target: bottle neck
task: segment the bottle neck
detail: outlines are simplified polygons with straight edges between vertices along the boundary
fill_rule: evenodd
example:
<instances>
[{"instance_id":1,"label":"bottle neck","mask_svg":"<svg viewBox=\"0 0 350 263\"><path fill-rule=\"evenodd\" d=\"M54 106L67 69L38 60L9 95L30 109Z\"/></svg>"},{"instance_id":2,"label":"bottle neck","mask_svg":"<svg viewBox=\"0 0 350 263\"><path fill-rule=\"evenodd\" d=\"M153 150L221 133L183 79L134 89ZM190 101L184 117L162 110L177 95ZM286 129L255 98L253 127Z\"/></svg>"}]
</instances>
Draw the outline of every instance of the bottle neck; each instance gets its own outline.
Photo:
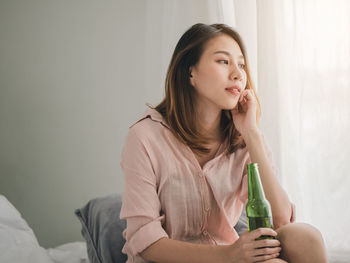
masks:
<instances>
[{"instance_id":1,"label":"bottle neck","mask_svg":"<svg viewBox=\"0 0 350 263\"><path fill-rule=\"evenodd\" d=\"M258 169L258 164L256 163L251 163L247 165L248 179L248 199L250 200L254 199L259 200L266 200L260 177Z\"/></svg>"}]
</instances>

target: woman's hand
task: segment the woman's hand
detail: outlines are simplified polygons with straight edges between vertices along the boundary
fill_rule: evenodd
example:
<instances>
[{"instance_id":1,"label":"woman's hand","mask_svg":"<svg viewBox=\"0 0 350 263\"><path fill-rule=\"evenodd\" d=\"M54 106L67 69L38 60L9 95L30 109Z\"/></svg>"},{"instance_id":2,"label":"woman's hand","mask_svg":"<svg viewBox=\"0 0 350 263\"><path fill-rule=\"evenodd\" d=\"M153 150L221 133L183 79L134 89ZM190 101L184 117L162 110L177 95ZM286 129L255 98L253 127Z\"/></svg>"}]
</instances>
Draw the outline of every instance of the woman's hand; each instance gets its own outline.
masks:
<instances>
[{"instance_id":1,"label":"woman's hand","mask_svg":"<svg viewBox=\"0 0 350 263\"><path fill-rule=\"evenodd\" d=\"M238 263L246 263L261 262L278 257L281 250L280 243L277 239L272 239L254 240L262 235L268 235L276 237L277 233L273 229L267 228L260 228L250 232L246 231L234 244L225 247L225 258L223 262Z\"/></svg>"},{"instance_id":2,"label":"woman's hand","mask_svg":"<svg viewBox=\"0 0 350 263\"><path fill-rule=\"evenodd\" d=\"M256 114L257 108L257 102L254 95L252 90L248 89L244 89L241 94L238 102L236 106L232 111L233 121L236 128L242 135L248 132L253 130L257 130Z\"/></svg>"}]
</instances>

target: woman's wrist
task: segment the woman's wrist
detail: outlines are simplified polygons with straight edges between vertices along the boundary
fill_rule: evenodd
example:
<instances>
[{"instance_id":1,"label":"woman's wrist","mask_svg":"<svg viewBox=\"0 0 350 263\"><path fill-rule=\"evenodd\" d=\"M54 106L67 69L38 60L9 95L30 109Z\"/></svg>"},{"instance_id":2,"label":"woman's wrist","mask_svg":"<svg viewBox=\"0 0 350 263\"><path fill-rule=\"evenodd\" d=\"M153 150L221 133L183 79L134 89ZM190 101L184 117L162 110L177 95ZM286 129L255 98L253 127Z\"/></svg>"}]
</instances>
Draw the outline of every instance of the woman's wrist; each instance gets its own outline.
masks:
<instances>
[{"instance_id":1,"label":"woman's wrist","mask_svg":"<svg viewBox=\"0 0 350 263\"><path fill-rule=\"evenodd\" d=\"M242 133L242 136L244 140L247 145L251 143L250 142L256 141L258 138L259 140L261 135L259 130L256 126L256 128L253 128Z\"/></svg>"},{"instance_id":2,"label":"woman's wrist","mask_svg":"<svg viewBox=\"0 0 350 263\"><path fill-rule=\"evenodd\" d=\"M215 256L217 259L216 263L226 263L231 262L230 254L230 250L228 245L217 245L219 246L215 246L215 252L214 252L216 256Z\"/></svg>"}]
</instances>

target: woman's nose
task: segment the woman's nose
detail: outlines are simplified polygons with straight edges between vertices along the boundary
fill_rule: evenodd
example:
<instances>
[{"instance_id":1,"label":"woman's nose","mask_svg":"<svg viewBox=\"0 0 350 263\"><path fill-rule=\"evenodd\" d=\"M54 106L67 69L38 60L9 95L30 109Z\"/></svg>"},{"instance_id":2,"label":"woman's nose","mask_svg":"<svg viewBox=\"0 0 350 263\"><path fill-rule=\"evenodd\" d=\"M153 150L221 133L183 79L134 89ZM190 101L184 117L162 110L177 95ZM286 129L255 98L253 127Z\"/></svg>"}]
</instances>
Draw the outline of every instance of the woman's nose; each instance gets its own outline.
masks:
<instances>
[{"instance_id":1,"label":"woman's nose","mask_svg":"<svg viewBox=\"0 0 350 263\"><path fill-rule=\"evenodd\" d=\"M233 67L231 73L230 78L236 80L242 80L243 78L243 74L240 69L239 69L237 65L236 65L234 66Z\"/></svg>"}]
</instances>

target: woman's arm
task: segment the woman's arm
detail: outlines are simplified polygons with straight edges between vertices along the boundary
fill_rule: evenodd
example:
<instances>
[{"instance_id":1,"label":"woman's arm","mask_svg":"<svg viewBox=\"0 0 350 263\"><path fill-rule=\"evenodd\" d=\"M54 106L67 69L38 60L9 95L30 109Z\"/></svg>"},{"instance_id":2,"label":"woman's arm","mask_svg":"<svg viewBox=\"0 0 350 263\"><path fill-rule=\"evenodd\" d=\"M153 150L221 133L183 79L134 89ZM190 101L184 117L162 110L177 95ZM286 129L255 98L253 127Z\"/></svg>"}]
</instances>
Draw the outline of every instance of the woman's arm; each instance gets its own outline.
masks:
<instances>
[{"instance_id":1,"label":"woman's arm","mask_svg":"<svg viewBox=\"0 0 350 263\"><path fill-rule=\"evenodd\" d=\"M271 205L273 217L274 226L276 229L285 224L290 223L292 212L292 205L289 200L287 195L279 183L270 162L264 149L263 141L262 137L260 133L256 128L242 135L247 146L250 156L252 162L259 164L259 170L265 194Z\"/></svg>"},{"instance_id":2,"label":"woman's arm","mask_svg":"<svg viewBox=\"0 0 350 263\"><path fill-rule=\"evenodd\" d=\"M292 205L289 200L287 195L279 183L264 149L263 140L258 128L257 121L257 102L253 94L252 90L245 89L241 94L238 104L232 111L233 120L236 127L243 137L250 155L251 161L259 164L259 169L261 176L261 180L264 188L265 194L271 205L274 223L274 227L278 228L283 225L288 223L293 220ZM241 111L238 106L241 105Z\"/></svg>"},{"instance_id":3,"label":"woman's arm","mask_svg":"<svg viewBox=\"0 0 350 263\"><path fill-rule=\"evenodd\" d=\"M167 238L162 238L143 251L140 256L146 260L152 262L160 262L175 263L179 262L184 263L204 263L208 262L209 263L216 262L218 263L223 262L222 259L223 255L220 251L223 247L219 246L209 245L202 245L189 243L175 240Z\"/></svg>"},{"instance_id":4,"label":"woman's arm","mask_svg":"<svg viewBox=\"0 0 350 263\"><path fill-rule=\"evenodd\" d=\"M257 262L259 262L274 258L278 256L281 249L279 240L273 239L268 239L256 241L256 238L262 235L267 235L276 236L277 234L274 230L267 228L260 228L251 232L245 232L233 245L211 245L195 244L174 240L167 238L163 238L157 241L140 253L143 258L148 261L158 263L214 263Z\"/></svg>"}]
</instances>

